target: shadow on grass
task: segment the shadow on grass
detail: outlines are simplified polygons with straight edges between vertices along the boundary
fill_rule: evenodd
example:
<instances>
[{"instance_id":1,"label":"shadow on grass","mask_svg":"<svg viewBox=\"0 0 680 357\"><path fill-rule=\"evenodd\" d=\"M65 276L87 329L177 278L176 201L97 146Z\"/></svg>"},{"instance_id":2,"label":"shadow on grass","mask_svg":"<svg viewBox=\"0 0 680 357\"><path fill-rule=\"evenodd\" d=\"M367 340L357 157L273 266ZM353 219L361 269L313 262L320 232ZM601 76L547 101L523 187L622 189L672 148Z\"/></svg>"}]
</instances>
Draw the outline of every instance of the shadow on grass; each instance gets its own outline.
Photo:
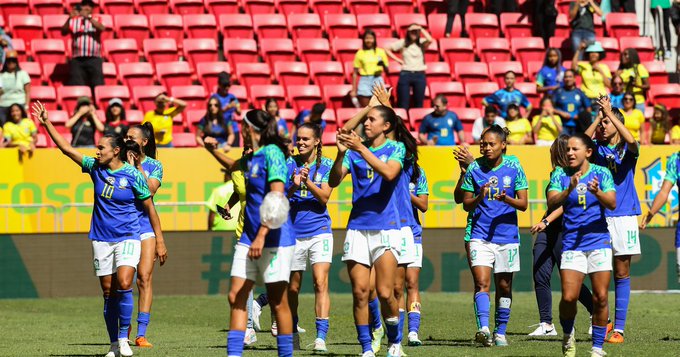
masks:
<instances>
[{"instance_id":1,"label":"shadow on grass","mask_svg":"<svg viewBox=\"0 0 680 357\"><path fill-rule=\"evenodd\" d=\"M109 347L110 345L110 343L70 343L69 346L104 346Z\"/></svg>"},{"instance_id":2,"label":"shadow on grass","mask_svg":"<svg viewBox=\"0 0 680 357\"><path fill-rule=\"evenodd\" d=\"M51 354L48 356L53 357L99 357L103 355L101 354Z\"/></svg>"}]
</instances>

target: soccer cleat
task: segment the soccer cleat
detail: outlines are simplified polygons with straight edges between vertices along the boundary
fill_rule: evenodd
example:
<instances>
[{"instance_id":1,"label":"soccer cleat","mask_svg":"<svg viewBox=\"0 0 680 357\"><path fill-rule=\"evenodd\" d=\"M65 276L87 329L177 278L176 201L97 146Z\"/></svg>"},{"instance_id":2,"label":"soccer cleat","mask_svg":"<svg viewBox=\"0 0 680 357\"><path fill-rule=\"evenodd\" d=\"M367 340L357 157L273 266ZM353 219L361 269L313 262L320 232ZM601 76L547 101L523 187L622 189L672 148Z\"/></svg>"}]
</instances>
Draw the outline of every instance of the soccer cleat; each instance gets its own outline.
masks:
<instances>
[{"instance_id":1,"label":"soccer cleat","mask_svg":"<svg viewBox=\"0 0 680 357\"><path fill-rule=\"evenodd\" d=\"M399 343L392 343L394 344L390 344L389 349L388 347L387 357L400 357L404 356L402 352L401 344Z\"/></svg>"},{"instance_id":2,"label":"soccer cleat","mask_svg":"<svg viewBox=\"0 0 680 357\"><path fill-rule=\"evenodd\" d=\"M250 346L256 343L257 341L257 335L255 330L251 328L247 328L245 332L244 343L245 346Z\"/></svg>"},{"instance_id":3,"label":"soccer cleat","mask_svg":"<svg viewBox=\"0 0 680 357\"><path fill-rule=\"evenodd\" d=\"M262 307L254 299L251 310L251 315L253 323L253 326L256 331L261 331L260 318L261 313L262 311Z\"/></svg>"},{"instance_id":4,"label":"soccer cleat","mask_svg":"<svg viewBox=\"0 0 680 357\"><path fill-rule=\"evenodd\" d=\"M272 336L276 337L278 333L277 323L274 319L271 326L271 332Z\"/></svg>"},{"instance_id":5,"label":"soccer cleat","mask_svg":"<svg viewBox=\"0 0 680 357\"><path fill-rule=\"evenodd\" d=\"M140 336L135 339L135 346L143 348L150 348L154 346L150 343L148 341L144 336Z\"/></svg>"},{"instance_id":6,"label":"soccer cleat","mask_svg":"<svg viewBox=\"0 0 680 357\"><path fill-rule=\"evenodd\" d=\"M119 355L119 345L118 341L116 341L111 343L110 348L108 352L105 356L106 357L118 357Z\"/></svg>"},{"instance_id":7,"label":"soccer cleat","mask_svg":"<svg viewBox=\"0 0 680 357\"><path fill-rule=\"evenodd\" d=\"M557 332L554 325L542 322L541 322L536 329L527 336L556 336Z\"/></svg>"},{"instance_id":8,"label":"soccer cleat","mask_svg":"<svg viewBox=\"0 0 680 357\"><path fill-rule=\"evenodd\" d=\"M564 336L563 341L562 349L563 355L565 357L575 357L576 355L576 341L574 336L575 332L570 333L572 334L566 335Z\"/></svg>"},{"instance_id":9,"label":"soccer cleat","mask_svg":"<svg viewBox=\"0 0 680 357\"><path fill-rule=\"evenodd\" d=\"M324 353L328 352L328 349L327 349L325 340L324 340L320 338L316 338L314 342L314 346L313 351L319 353L319 352Z\"/></svg>"},{"instance_id":10,"label":"soccer cleat","mask_svg":"<svg viewBox=\"0 0 680 357\"><path fill-rule=\"evenodd\" d=\"M485 347L490 347L492 344L491 334L488 328L489 327L484 327L480 329L476 333L475 337L475 341L481 344Z\"/></svg>"},{"instance_id":11,"label":"soccer cleat","mask_svg":"<svg viewBox=\"0 0 680 357\"><path fill-rule=\"evenodd\" d=\"M362 357L376 357L374 352L372 351L367 351L362 354Z\"/></svg>"},{"instance_id":12,"label":"soccer cleat","mask_svg":"<svg viewBox=\"0 0 680 357\"><path fill-rule=\"evenodd\" d=\"M614 325L610 320L607 325L606 335L610 335L609 334L613 329Z\"/></svg>"},{"instance_id":13,"label":"soccer cleat","mask_svg":"<svg viewBox=\"0 0 680 357\"><path fill-rule=\"evenodd\" d=\"M624 342L624 338L623 333L622 333L618 331L614 331L612 335L605 341L609 343L614 343L614 344L618 343L622 343Z\"/></svg>"},{"instance_id":14,"label":"soccer cleat","mask_svg":"<svg viewBox=\"0 0 680 357\"><path fill-rule=\"evenodd\" d=\"M508 346L508 343L505 335L495 334L494 335L494 342L495 346Z\"/></svg>"},{"instance_id":15,"label":"soccer cleat","mask_svg":"<svg viewBox=\"0 0 680 357\"><path fill-rule=\"evenodd\" d=\"M408 333L408 346L420 346L422 345L422 341L420 340L417 332L413 331Z\"/></svg>"},{"instance_id":16,"label":"soccer cleat","mask_svg":"<svg viewBox=\"0 0 680 357\"><path fill-rule=\"evenodd\" d=\"M300 343L300 338L299 333L293 333L293 350L297 351L301 350Z\"/></svg>"},{"instance_id":17,"label":"soccer cleat","mask_svg":"<svg viewBox=\"0 0 680 357\"><path fill-rule=\"evenodd\" d=\"M373 340L372 341L372 350L374 353L378 353L380 351L381 347L381 342L385 334L384 328L382 325L381 327L373 330L372 335Z\"/></svg>"},{"instance_id":18,"label":"soccer cleat","mask_svg":"<svg viewBox=\"0 0 680 357\"><path fill-rule=\"evenodd\" d=\"M602 357L607 355L607 354L603 349L599 348L592 348L591 353L591 357Z\"/></svg>"},{"instance_id":19,"label":"soccer cleat","mask_svg":"<svg viewBox=\"0 0 680 357\"><path fill-rule=\"evenodd\" d=\"M127 357L133 356L133 352L130 347L128 339L119 339L118 344L119 342L119 350L120 356Z\"/></svg>"}]
</instances>

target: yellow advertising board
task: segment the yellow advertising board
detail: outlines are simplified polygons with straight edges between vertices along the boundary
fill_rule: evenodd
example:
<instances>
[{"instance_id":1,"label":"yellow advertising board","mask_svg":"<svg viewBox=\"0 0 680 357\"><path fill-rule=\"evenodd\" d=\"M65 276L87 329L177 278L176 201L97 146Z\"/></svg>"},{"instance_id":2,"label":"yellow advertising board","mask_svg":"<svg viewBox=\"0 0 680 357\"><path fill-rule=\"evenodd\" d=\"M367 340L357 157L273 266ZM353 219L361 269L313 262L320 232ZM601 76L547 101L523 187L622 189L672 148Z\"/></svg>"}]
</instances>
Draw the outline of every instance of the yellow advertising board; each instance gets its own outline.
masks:
<instances>
[{"instance_id":1,"label":"yellow advertising board","mask_svg":"<svg viewBox=\"0 0 680 357\"><path fill-rule=\"evenodd\" d=\"M81 173L79 167L56 149L38 149L32 157L20 160L16 149L1 149L0 157L0 233L15 233L86 232L89 228L92 197L92 186L88 176ZM159 149L159 158L164 166L164 181L155 198L164 230L207 230L207 211L202 204L222 181L219 165L208 152L201 148L187 149ZM420 147L421 164L427 175L430 194L430 207L423 219L426 228L457 228L464 226L466 215L461 206L453 203L453 192L459 176L458 164L453 157L451 147ZM528 227L531 223L539 221L545 208L544 190L549 180L550 166L549 148L516 146L508 148L508 153L518 157L526 173L529 184L529 199L533 202L527 212L519 213L519 222L522 227ZM662 182L667 158L680 147L667 146L644 146L641 150L636 172L636 185L644 212L647 207L646 201L653 199ZM351 183L348 177L333 193L329 206L334 228L344 228L351 208ZM663 213L673 214L678 209L678 196L675 188L671 197L671 204ZM324 155L334 159L336 147L324 147ZM661 215L654 223L663 224L665 217ZM241 152L235 151L229 154L237 158ZM83 151L89 155L93 151Z\"/></svg>"}]
</instances>

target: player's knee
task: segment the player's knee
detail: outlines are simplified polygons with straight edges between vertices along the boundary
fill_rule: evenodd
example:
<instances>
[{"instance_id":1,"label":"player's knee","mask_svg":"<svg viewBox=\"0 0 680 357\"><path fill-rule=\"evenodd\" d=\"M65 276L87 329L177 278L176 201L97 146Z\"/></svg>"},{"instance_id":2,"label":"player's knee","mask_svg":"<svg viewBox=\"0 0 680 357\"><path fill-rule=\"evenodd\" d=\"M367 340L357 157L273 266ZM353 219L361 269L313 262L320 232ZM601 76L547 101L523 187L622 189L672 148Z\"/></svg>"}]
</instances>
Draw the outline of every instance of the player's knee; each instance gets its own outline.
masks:
<instances>
[{"instance_id":1,"label":"player's knee","mask_svg":"<svg viewBox=\"0 0 680 357\"><path fill-rule=\"evenodd\" d=\"M328 291L328 280L324 278L322 279L315 279L314 282L314 289L315 293L324 293Z\"/></svg>"},{"instance_id":2,"label":"player's knee","mask_svg":"<svg viewBox=\"0 0 680 357\"><path fill-rule=\"evenodd\" d=\"M300 292L300 285L298 284L290 284L288 288L288 293L291 294L298 295Z\"/></svg>"},{"instance_id":3,"label":"player's knee","mask_svg":"<svg viewBox=\"0 0 680 357\"><path fill-rule=\"evenodd\" d=\"M625 279L630 277L630 273L629 270L625 270L627 271L616 271L614 275L615 279Z\"/></svg>"},{"instance_id":4,"label":"player's knee","mask_svg":"<svg viewBox=\"0 0 680 357\"><path fill-rule=\"evenodd\" d=\"M123 290L127 290L131 289L132 285L132 277L129 278L125 277L119 277L118 283L118 289Z\"/></svg>"},{"instance_id":5,"label":"player's knee","mask_svg":"<svg viewBox=\"0 0 680 357\"><path fill-rule=\"evenodd\" d=\"M570 304L574 304L578 301L578 297L579 297L578 293L571 293L563 292L562 297L562 302L565 303Z\"/></svg>"},{"instance_id":6,"label":"player's knee","mask_svg":"<svg viewBox=\"0 0 680 357\"><path fill-rule=\"evenodd\" d=\"M357 301L368 301L370 291L368 286L354 286L352 291L354 300Z\"/></svg>"},{"instance_id":7,"label":"player's knee","mask_svg":"<svg viewBox=\"0 0 680 357\"><path fill-rule=\"evenodd\" d=\"M137 284L140 289L149 288L151 287L151 281L152 277L151 273L138 273L137 276Z\"/></svg>"},{"instance_id":8,"label":"player's knee","mask_svg":"<svg viewBox=\"0 0 680 357\"><path fill-rule=\"evenodd\" d=\"M592 295L593 297L593 305L596 307L606 307L608 302L608 294L607 290L603 290L605 291L593 291Z\"/></svg>"},{"instance_id":9,"label":"player's knee","mask_svg":"<svg viewBox=\"0 0 680 357\"><path fill-rule=\"evenodd\" d=\"M475 281L474 286L475 284L475 291L478 292L488 292L490 288L490 283L486 281Z\"/></svg>"},{"instance_id":10,"label":"player's knee","mask_svg":"<svg viewBox=\"0 0 680 357\"><path fill-rule=\"evenodd\" d=\"M395 293L394 289L392 289L385 287L376 287L376 289L377 295L379 300L384 301L389 300L389 299L394 297L394 293Z\"/></svg>"}]
</instances>

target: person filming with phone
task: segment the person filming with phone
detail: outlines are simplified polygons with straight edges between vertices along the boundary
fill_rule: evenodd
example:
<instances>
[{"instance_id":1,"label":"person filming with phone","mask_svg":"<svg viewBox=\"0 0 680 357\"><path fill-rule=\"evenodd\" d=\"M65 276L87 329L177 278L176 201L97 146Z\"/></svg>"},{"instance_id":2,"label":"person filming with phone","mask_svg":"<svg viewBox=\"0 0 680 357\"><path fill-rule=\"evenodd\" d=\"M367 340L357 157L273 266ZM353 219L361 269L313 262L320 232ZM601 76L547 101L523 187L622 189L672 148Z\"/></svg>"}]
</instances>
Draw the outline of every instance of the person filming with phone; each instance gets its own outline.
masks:
<instances>
[{"instance_id":1,"label":"person filming with phone","mask_svg":"<svg viewBox=\"0 0 680 357\"><path fill-rule=\"evenodd\" d=\"M72 10L69 17L62 27L62 35L66 36L71 35L72 46L71 50L72 56L70 63L70 77L68 83L73 86L89 86L94 93L94 87L100 85L104 85L104 78L102 66L103 61L101 55L101 33L106 30L99 16L93 14L93 10L96 5L93 0L82 0L80 3L75 5Z\"/></svg>"}]
</instances>

